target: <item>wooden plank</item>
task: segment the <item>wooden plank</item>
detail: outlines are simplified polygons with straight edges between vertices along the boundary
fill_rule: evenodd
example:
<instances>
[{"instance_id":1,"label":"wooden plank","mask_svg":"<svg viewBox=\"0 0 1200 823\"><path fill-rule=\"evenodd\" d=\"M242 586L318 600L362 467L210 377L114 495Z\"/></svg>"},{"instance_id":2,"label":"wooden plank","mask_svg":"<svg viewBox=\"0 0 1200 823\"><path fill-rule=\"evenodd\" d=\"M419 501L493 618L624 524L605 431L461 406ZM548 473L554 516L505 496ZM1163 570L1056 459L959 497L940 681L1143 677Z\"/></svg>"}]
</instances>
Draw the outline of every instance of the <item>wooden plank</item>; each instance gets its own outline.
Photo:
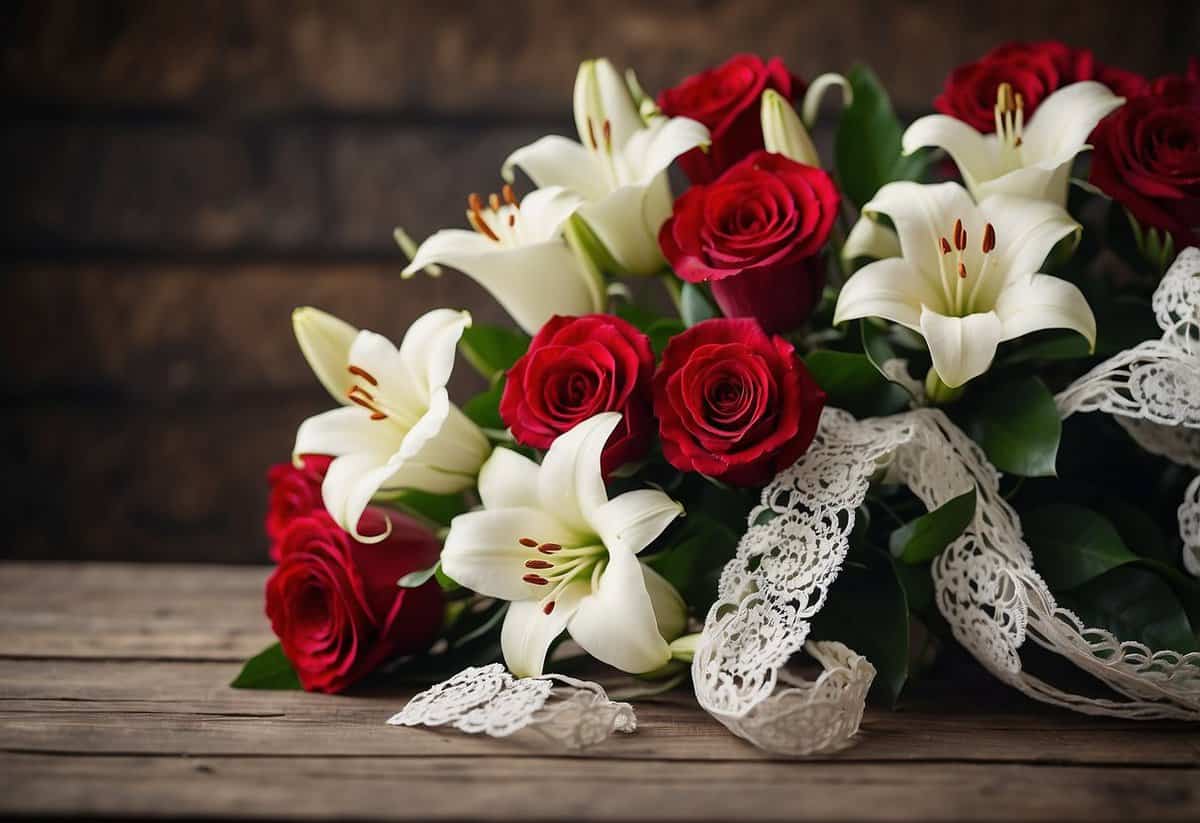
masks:
<instances>
[{"instance_id":1,"label":"wooden plank","mask_svg":"<svg viewBox=\"0 0 1200 823\"><path fill-rule=\"evenodd\" d=\"M401 260L391 232L399 224L419 239L442 227L464 226L465 197L471 192L498 190L500 165L511 151L570 123L566 110L554 125L410 125L405 122L308 124L285 121L96 123L28 121L8 124L0 138L0 174L6 181L3 195L9 205L0 244L10 255L129 251L171 255L220 254L357 255Z\"/></svg>"},{"instance_id":2,"label":"wooden plank","mask_svg":"<svg viewBox=\"0 0 1200 823\"><path fill-rule=\"evenodd\" d=\"M0 636L0 655L11 657L76 657L109 659L136 658L240 661L261 650L272 638L262 611L262 589L268 569L174 565L144 566L124 564L93 565L77 564L53 566L0 563Z\"/></svg>"},{"instance_id":3,"label":"wooden plank","mask_svg":"<svg viewBox=\"0 0 1200 823\"><path fill-rule=\"evenodd\" d=\"M416 758L410 759L290 757L71 757L7 754L0 756L0 810L19 813L130 814L321 817L417 820L750 820L1187 820L1197 815L1198 789L1195 770L1179 769L1044 767L997 764L906 764L901 766L868 764L695 762L647 769L643 762L561 758Z\"/></svg>"},{"instance_id":4,"label":"wooden plank","mask_svg":"<svg viewBox=\"0 0 1200 823\"><path fill-rule=\"evenodd\" d=\"M295 692L244 691L226 688L238 668L237 663L0 659L0 751L153 756L249 756L266 752L285 752L290 756L460 757L533 756L546 751L543 738L527 734L501 743L486 737L432 730L388 728L383 722L408 701L415 689L381 683L334 697ZM898 711L869 708L857 745L824 760L863 763L935 761L1159 767L1200 766L1200 747L1193 730L1179 724L1124 721L1078 715L1033 704L993 681L981 682L968 671L953 692L942 682L917 684ZM584 754L591 757L676 761L770 759L698 711L691 693L683 689L666 696L635 703L639 727L635 736L619 735Z\"/></svg>"},{"instance_id":5,"label":"wooden plank","mask_svg":"<svg viewBox=\"0 0 1200 823\"><path fill-rule=\"evenodd\" d=\"M851 58L872 61L899 104L915 111L928 106L949 69L1008 39L1039 39L1055 32L1096 50L1100 59L1152 74L1179 69L1197 41L1200 24L1194 3L1148 0L1115 25L1105 6L1079 0L1051 4L1030 0L993 4L878 4L862 0L817 0L798 6L783 0L717 0L713 2L580 0L565 8L551 0L515 0L501 4L367 0L330 4L291 2L201 2L181 4L134 0L96 5L58 1L33 3L7 15L3 44L3 92L11 97L97 107L171 106L236 112L318 108L361 111L491 112L514 116L560 112L569 106L571 79L580 58L601 54L637 68L647 88L658 89L740 50L783 55L795 70L808 76L847 68ZM897 48L897 44L937 43L935 48Z\"/></svg>"}]
</instances>

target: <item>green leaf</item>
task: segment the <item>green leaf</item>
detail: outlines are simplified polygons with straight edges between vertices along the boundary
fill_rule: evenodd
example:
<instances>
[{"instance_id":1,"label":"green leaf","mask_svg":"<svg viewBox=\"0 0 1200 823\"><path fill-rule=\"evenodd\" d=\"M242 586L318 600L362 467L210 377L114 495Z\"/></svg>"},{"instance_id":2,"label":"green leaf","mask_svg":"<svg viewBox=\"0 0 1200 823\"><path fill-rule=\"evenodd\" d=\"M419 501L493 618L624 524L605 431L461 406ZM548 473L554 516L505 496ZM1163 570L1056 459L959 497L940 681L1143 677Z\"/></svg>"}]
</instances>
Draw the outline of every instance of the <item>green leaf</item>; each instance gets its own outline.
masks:
<instances>
[{"instance_id":1,"label":"green leaf","mask_svg":"<svg viewBox=\"0 0 1200 823\"><path fill-rule=\"evenodd\" d=\"M935 596L930 564L908 565L900 563L893 566L898 580L903 588L910 611L918 613L926 613L935 606Z\"/></svg>"},{"instance_id":2,"label":"green leaf","mask_svg":"<svg viewBox=\"0 0 1200 823\"><path fill-rule=\"evenodd\" d=\"M467 511L468 506L462 494L439 495L417 490L408 489L396 493L380 496L380 501L401 511L437 525L447 526L454 517Z\"/></svg>"},{"instance_id":3,"label":"green leaf","mask_svg":"<svg viewBox=\"0 0 1200 823\"><path fill-rule=\"evenodd\" d=\"M689 328L701 322L718 316L718 312L705 294L703 289L695 284L688 282L682 284L680 300L680 312L683 323Z\"/></svg>"},{"instance_id":4,"label":"green leaf","mask_svg":"<svg viewBox=\"0 0 1200 823\"><path fill-rule=\"evenodd\" d=\"M1054 330L1043 335L1033 335L1021 339L1013 351L1002 358L1004 365L1013 365L1038 360L1063 360L1084 358L1091 354L1087 340L1076 332Z\"/></svg>"},{"instance_id":5,"label":"green leaf","mask_svg":"<svg viewBox=\"0 0 1200 823\"><path fill-rule=\"evenodd\" d=\"M847 410L858 417L880 416L894 413L907 407L909 396L902 388L884 378L866 355L825 350L818 350L808 355L804 361L814 379L827 395L829 405Z\"/></svg>"},{"instance_id":6,"label":"green leaf","mask_svg":"<svg viewBox=\"0 0 1200 823\"><path fill-rule=\"evenodd\" d=\"M1054 591L1073 589L1119 566L1136 561L1138 556L1131 553L1112 524L1102 516L1083 507L1069 504L1053 504L1024 514L1021 519L1024 536L1034 555L1035 568Z\"/></svg>"},{"instance_id":7,"label":"green leaf","mask_svg":"<svg viewBox=\"0 0 1200 823\"><path fill-rule=\"evenodd\" d=\"M888 339L886 329L870 319L865 319L860 322L861 337L864 353L870 362L884 379L899 387L912 398L912 393L902 384L891 379L883 370L883 363L898 357Z\"/></svg>"},{"instance_id":8,"label":"green leaf","mask_svg":"<svg viewBox=\"0 0 1200 823\"><path fill-rule=\"evenodd\" d=\"M969 491L949 500L941 506L919 517L894 531L890 536L889 547L893 556L909 565L916 565L930 561L943 551L951 542L961 535L974 518L977 501L977 490L973 487Z\"/></svg>"},{"instance_id":9,"label":"green leaf","mask_svg":"<svg viewBox=\"0 0 1200 823\"><path fill-rule=\"evenodd\" d=\"M1122 641L1139 641L1156 651L1169 649L1182 653L1197 651L1197 637L1179 600L1172 589L1153 572L1131 565L1112 569L1076 589L1057 595L1060 604L1071 610L1088 626L1107 629Z\"/></svg>"},{"instance_id":10,"label":"green leaf","mask_svg":"<svg viewBox=\"0 0 1200 823\"><path fill-rule=\"evenodd\" d=\"M403 588L417 588L421 586L431 579L435 577L440 567L440 563L437 563L426 569L413 572L403 576L397 582L398 587Z\"/></svg>"},{"instance_id":11,"label":"green leaf","mask_svg":"<svg viewBox=\"0 0 1200 823\"><path fill-rule=\"evenodd\" d=\"M1054 476L1056 460L1061 434L1061 422L1051 393L1039 378L1024 377L998 385L974 400L967 428L969 434L984 450L992 464L1002 472L1029 477Z\"/></svg>"},{"instance_id":12,"label":"green leaf","mask_svg":"<svg viewBox=\"0 0 1200 823\"><path fill-rule=\"evenodd\" d=\"M688 513L683 529L667 548L647 559L648 564L671 583L683 596L693 613L703 618L716 596L718 578L726 562L734 556L740 535L718 520L702 512Z\"/></svg>"},{"instance_id":13,"label":"green leaf","mask_svg":"<svg viewBox=\"0 0 1200 823\"><path fill-rule=\"evenodd\" d=\"M841 189L858 208L871 199L884 184L899 180L919 180L928 165L928 154L924 152L904 157L901 152L901 137L903 129L892 108L888 95L873 72L865 66L857 65L848 74L853 93L853 102L842 114L835 142L835 168Z\"/></svg>"},{"instance_id":14,"label":"green leaf","mask_svg":"<svg viewBox=\"0 0 1200 823\"><path fill-rule=\"evenodd\" d=\"M268 690L294 690L302 688L300 682L290 662L284 654L281 646L278 642L273 644L246 662L237 676L230 684L233 688Z\"/></svg>"},{"instance_id":15,"label":"green leaf","mask_svg":"<svg viewBox=\"0 0 1200 823\"><path fill-rule=\"evenodd\" d=\"M480 428L503 431L506 427L500 415L499 407L501 398L503 393L504 381L500 380L489 389L471 398L463 405L462 410L465 415Z\"/></svg>"},{"instance_id":16,"label":"green leaf","mask_svg":"<svg viewBox=\"0 0 1200 823\"><path fill-rule=\"evenodd\" d=\"M503 328L484 325L474 325L464 330L459 346L463 354L476 370L490 381L495 381L507 371L527 350L531 339L522 333Z\"/></svg>"},{"instance_id":17,"label":"green leaf","mask_svg":"<svg viewBox=\"0 0 1200 823\"><path fill-rule=\"evenodd\" d=\"M909 647L908 604L904 588L899 581L890 558L879 550L854 552L853 558L864 562L845 565L830 589L825 604L815 616L812 625L813 639L840 641L868 659L875 667L878 673L871 691L881 697L890 705L894 705L908 677Z\"/></svg>"},{"instance_id":18,"label":"green leaf","mask_svg":"<svg viewBox=\"0 0 1200 823\"><path fill-rule=\"evenodd\" d=\"M682 322L673 318L663 318L650 325L646 332L651 342L654 351L658 356L664 351L671 338L683 332L686 328Z\"/></svg>"}]
</instances>

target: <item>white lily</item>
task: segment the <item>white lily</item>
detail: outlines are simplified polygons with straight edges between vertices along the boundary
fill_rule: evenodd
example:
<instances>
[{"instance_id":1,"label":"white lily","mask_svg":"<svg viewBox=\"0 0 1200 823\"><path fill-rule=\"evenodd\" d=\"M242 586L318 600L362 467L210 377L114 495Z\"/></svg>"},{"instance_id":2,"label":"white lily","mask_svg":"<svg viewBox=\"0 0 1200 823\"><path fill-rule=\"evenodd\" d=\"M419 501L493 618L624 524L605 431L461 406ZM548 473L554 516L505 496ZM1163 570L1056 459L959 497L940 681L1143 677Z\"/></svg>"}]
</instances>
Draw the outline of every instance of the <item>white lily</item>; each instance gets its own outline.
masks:
<instances>
[{"instance_id":1,"label":"white lily","mask_svg":"<svg viewBox=\"0 0 1200 823\"><path fill-rule=\"evenodd\" d=\"M1079 332L1094 346L1096 321L1084 296L1072 283L1037 271L1055 244L1082 229L1061 207L1042 200L995 195L976 205L957 182L933 185L899 182L885 185L862 210L869 217L887 216L895 227L902 256L882 259L864 266L847 281L838 298L834 322L877 316L903 325L925 336L937 375L950 388L956 387L988 370L999 343L1045 328L1065 328Z\"/></svg>"},{"instance_id":2,"label":"white lily","mask_svg":"<svg viewBox=\"0 0 1200 823\"><path fill-rule=\"evenodd\" d=\"M954 160L968 188L977 201L997 194L1007 194L1046 200L1065 207L1071 166L1076 155L1089 148L1087 138L1098 122L1125 102L1100 83L1088 81L1065 86L1047 97L1025 125L1022 96L1014 93L1009 84L1000 84L995 110L996 132L985 136L961 120L941 114L923 117L912 124L903 135L902 146L905 154L930 145L945 149Z\"/></svg>"},{"instance_id":3,"label":"white lily","mask_svg":"<svg viewBox=\"0 0 1200 823\"><path fill-rule=\"evenodd\" d=\"M591 656L630 673L643 673L659 668L671 658L668 642L683 633L686 619L684 602L674 587L636 557L683 511L680 505L659 490L635 490L608 500L600 467L601 451L621 419L618 413L606 413L588 419L554 441L540 466L514 451L498 447L480 472L478 487L483 509L458 516L452 521L442 556L442 569L455 581L481 594L511 601L500 636L507 665L517 676L541 675L549 645L565 630Z\"/></svg>"},{"instance_id":4,"label":"white lily","mask_svg":"<svg viewBox=\"0 0 1200 823\"><path fill-rule=\"evenodd\" d=\"M772 153L781 154L798 163L816 167L820 167L820 159L808 131L800 117L790 103L776 91L769 89L762 93L760 115L765 148Z\"/></svg>"},{"instance_id":5,"label":"white lily","mask_svg":"<svg viewBox=\"0 0 1200 823\"><path fill-rule=\"evenodd\" d=\"M372 496L381 490L414 489L440 494L460 491L471 486L491 448L483 432L449 401L446 385L453 367L457 342L471 321L468 313L441 309L429 312L412 323L399 349L381 335L354 327L315 308L300 308L293 313L293 324L301 350L322 384L343 407L308 418L298 429L292 457L299 464L304 454L334 455L322 486L323 503L337 524L363 542L376 542L387 535L363 536L358 531L358 523Z\"/></svg>"},{"instance_id":6,"label":"white lily","mask_svg":"<svg viewBox=\"0 0 1200 823\"><path fill-rule=\"evenodd\" d=\"M513 180L513 167L521 167L538 186L562 185L578 194L586 201L578 212L617 263L629 274L655 274L665 266L657 240L658 230L672 212L672 198L665 171L676 157L711 140L706 126L688 118L667 118L656 110L644 121L630 89L608 60L585 61L578 71L574 93L574 114L580 142L551 134L510 154L501 170L506 180Z\"/></svg>"},{"instance_id":7,"label":"white lily","mask_svg":"<svg viewBox=\"0 0 1200 823\"><path fill-rule=\"evenodd\" d=\"M504 186L503 196L491 195L486 203L475 193L468 198L467 218L474 230L447 229L436 232L417 249L402 276L410 277L432 265L443 264L460 270L487 289L525 331L534 335L554 314L579 316L604 311L605 287L599 272L570 248L562 236L564 224L583 202L582 197L557 185L537 190L518 202L510 186Z\"/></svg>"}]
</instances>

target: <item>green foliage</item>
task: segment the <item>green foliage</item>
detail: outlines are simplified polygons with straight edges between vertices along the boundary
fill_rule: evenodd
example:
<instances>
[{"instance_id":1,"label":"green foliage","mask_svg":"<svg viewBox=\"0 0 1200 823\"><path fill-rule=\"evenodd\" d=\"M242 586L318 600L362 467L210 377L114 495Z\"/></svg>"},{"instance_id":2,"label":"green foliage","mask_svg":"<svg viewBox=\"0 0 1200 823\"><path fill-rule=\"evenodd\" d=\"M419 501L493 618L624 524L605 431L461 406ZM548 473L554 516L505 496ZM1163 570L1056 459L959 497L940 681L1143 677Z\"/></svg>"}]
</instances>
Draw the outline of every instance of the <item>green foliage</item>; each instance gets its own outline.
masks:
<instances>
[{"instance_id":1,"label":"green foliage","mask_svg":"<svg viewBox=\"0 0 1200 823\"><path fill-rule=\"evenodd\" d=\"M907 565L916 565L929 562L939 554L954 540L961 535L974 518L977 501L977 493L974 487L968 491L951 499L939 507L919 517L894 531L890 538L889 545L892 555Z\"/></svg>"},{"instance_id":2,"label":"green foliage","mask_svg":"<svg viewBox=\"0 0 1200 823\"><path fill-rule=\"evenodd\" d=\"M233 688L267 690L296 690L302 688L299 679L290 663L284 654L281 646L278 642L273 644L246 662L237 676L230 684Z\"/></svg>"},{"instance_id":3,"label":"green foliage","mask_svg":"<svg viewBox=\"0 0 1200 823\"><path fill-rule=\"evenodd\" d=\"M688 515L677 535L664 550L647 559L648 564L671 583L683 596L693 614L703 619L716 597L717 582L724 564L734 556L741 533L701 510Z\"/></svg>"},{"instance_id":4,"label":"green foliage","mask_svg":"<svg viewBox=\"0 0 1200 823\"><path fill-rule=\"evenodd\" d=\"M1039 377L1026 376L1002 382L973 399L967 414L966 431L984 450L992 464L1002 472L1029 477L1054 476L1062 428L1053 396Z\"/></svg>"},{"instance_id":5,"label":"green foliage","mask_svg":"<svg viewBox=\"0 0 1200 823\"><path fill-rule=\"evenodd\" d=\"M1122 641L1139 641L1154 650L1173 650L1184 654L1197 650L1197 638L1183 607L1173 591L1159 576L1147 570L1130 564L1112 569L1071 591L1057 594L1060 604L1074 611L1086 625L1107 629Z\"/></svg>"},{"instance_id":6,"label":"green foliage","mask_svg":"<svg viewBox=\"0 0 1200 823\"><path fill-rule=\"evenodd\" d=\"M719 313L701 287L688 281L682 284L680 295L680 312L683 323L689 328L705 320L718 317Z\"/></svg>"},{"instance_id":7,"label":"green foliage","mask_svg":"<svg viewBox=\"0 0 1200 823\"><path fill-rule=\"evenodd\" d=\"M888 95L873 72L865 66L857 65L847 74L853 90L853 103L843 112L835 142L835 169L841 189L854 204L861 208L884 184L899 180L920 180L929 164L926 152L903 156L901 152L901 138L903 127L893 111Z\"/></svg>"},{"instance_id":8,"label":"green foliage","mask_svg":"<svg viewBox=\"0 0 1200 823\"><path fill-rule=\"evenodd\" d=\"M815 380L827 395L829 405L849 411L857 417L881 416L897 412L907 407L909 397L906 391L883 376L867 355L826 350L818 350L805 357L805 363Z\"/></svg>"},{"instance_id":9,"label":"green foliage","mask_svg":"<svg viewBox=\"0 0 1200 823\"><path fill-rule=\"evenodd\" d=\"M893 707L909 676L909 636L907 596L890 558L877 549L853 550L843 569L830 589L825 604L813 619L812 634L813 639L840 641L864 656L874 665L878 673L871 692Z\"/></svg>"},{"instance_id":10,"label":"green foliage","mask_svg":"<svg viewBox=\"0 0 1200 823\"><path fill-rule=\"evenodd\" d=\"M504 380L500 379L489 389L469 399L462 407L463 413L473 422L482 429L496 431L503 431L506 427L500 415L499 406L503 392Z\"/></svg>"},{"instance_id":11,"label":"green foliage","mask_svg":"<svg viewBox=\"0 0 1200 823\"><path fill-rule=\"evenodd\" d=\"M527 350L531 339L522 333L503 328L484 325L473 325L465 330L458 346L466 358L479 373L491 382L498 380Z\"/></svg>"},{"instance_id":12,"label":"green foliage","mask_svg":"<svg viewBox=\"0 0 1200 823\"><path fill-rule=\"evenodd\" d=\"M381 495L379 500L389 506L438 526L447 526L454 517L468 510L468 506L463 494L439 495L417 490L404 490L393 494Z\"/></svg>"}]
</instances>

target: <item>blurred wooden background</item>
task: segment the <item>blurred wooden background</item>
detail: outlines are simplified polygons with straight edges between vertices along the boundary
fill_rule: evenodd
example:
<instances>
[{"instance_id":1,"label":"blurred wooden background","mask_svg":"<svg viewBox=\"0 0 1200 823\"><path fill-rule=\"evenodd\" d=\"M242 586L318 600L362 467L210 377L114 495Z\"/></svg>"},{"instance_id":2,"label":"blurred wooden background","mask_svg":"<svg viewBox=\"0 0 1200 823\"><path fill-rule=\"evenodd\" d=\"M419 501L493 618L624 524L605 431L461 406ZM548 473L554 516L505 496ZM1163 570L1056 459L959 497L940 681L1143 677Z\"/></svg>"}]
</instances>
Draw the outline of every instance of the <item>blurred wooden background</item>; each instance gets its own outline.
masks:
<instances>
[{"instance_id":1,"label":"blurred wooden background","mask_svg":"<svg viewBox=\"0 0 1200 823\"><path fill-rule=\"evenodd\" d=\"M297 422L329 405L295 348L288 318L293 305L317 304L357 324L398 336L416 315L437 304L471 308L483 323L503 319L485 295L462 276L399 282L402 258L391 242L392 226L403 225L416 237L461 221L464 194L497 186L499 164L508 151L548 131L569 133L571 84L578 59L601 54L634 68L652 92L741 49L781 56L804 77L871 61L906 115L925 112L948 70L1006 39L1056 37L1090 48L1104 61L1153 75L1179 69L1200 42L1200 6L1194 0L1123 2L876 3L865 0L664 0L657 2L513 0L497 3L352 1L348 2L56 2L7 3L0 12L4 121L0 167L4 215L0 249L5 265L0 315L3 362L3 555L10 558L262 561L263 474L268 463L287 458Z\"/></svg>"}]
</instances>

